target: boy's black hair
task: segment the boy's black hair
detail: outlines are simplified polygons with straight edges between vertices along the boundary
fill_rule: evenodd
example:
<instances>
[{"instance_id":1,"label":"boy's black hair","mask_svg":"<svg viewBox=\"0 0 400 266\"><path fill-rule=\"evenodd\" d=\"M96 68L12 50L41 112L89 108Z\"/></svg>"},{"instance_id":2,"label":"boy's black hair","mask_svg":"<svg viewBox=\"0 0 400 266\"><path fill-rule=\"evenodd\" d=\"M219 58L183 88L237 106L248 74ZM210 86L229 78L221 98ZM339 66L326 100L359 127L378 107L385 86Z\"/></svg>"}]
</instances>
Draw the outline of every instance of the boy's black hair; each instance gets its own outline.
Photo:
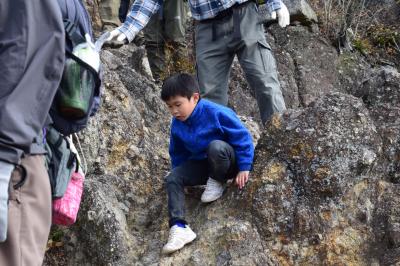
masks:
<instances>
[{"instance_id":1,"label":"boy's black hair","mask_svg":"<svg viewBox=\"0 0 400 266\"><path fill-rule=\"evenodd\" d=\"M179 96L186 97L190 100L194 93L199 93L199 86L197 81L192 75L185 73L179 73L171 76L165 79L162 86L161 91L161 98L164 102L168 101L172 97Z\"/></svg>"}]
</instances>

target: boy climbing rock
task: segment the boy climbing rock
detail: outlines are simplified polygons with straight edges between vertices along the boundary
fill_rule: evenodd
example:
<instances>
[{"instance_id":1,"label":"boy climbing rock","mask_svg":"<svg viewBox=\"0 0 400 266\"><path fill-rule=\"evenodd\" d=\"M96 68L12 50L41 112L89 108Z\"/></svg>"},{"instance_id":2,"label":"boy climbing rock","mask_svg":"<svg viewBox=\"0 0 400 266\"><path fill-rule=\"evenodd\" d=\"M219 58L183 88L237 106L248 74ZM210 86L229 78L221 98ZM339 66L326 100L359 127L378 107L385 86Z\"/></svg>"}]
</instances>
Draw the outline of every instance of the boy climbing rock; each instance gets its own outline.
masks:
<instances>
[{"instance_id":1,"label":"boy climbing rock","mask_svg":"<svg viewBox=\"0 0 400 266\"><path fill-rule=\"evenodd\" d=\"M168 242L163 248L163 253L168 254L180 249L186 244L194 240L197 236L188 225L184 217L184 186L207 185L201 197L201 201L206 203L214 201L222 196L227 180L234 178L237 186L242 189L248 180L253 161L254 151L251 135L231 109L204 99L200 99L198 83L190 74L176 74L165 80L161 92L161 98L167 105L170 112L173 116L171 126L170 145L169 150L173 168L166 178L166 186L168 197L168 205L170 232Z\"/></svg>"}]
</instances>

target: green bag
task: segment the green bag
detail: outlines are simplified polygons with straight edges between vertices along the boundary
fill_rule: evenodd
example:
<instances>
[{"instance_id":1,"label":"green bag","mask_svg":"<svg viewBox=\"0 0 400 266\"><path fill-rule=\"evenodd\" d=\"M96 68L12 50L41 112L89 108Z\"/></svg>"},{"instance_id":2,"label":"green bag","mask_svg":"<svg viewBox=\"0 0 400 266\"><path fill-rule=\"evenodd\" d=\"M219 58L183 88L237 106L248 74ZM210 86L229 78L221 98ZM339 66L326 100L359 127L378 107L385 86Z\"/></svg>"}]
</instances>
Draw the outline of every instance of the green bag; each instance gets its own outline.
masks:
<instances>
[{"instance_id":1,"label":"green bag","mask_svg":"<svg viewBox=\"0 0 400 266\"><path fill-rule=\"evenodd\" d=\"M93 95L96 85L96 81L98 74L100 62L99 53L94 49L94 45L89 41L81 43L74 47L72 53L66 59L64 70L60 86L60 89L56 97L58 105L58 109L61 115L66 118L71 118L75 119L84 117L88 115L90 111Z\"/></svg>"}]
</instances>

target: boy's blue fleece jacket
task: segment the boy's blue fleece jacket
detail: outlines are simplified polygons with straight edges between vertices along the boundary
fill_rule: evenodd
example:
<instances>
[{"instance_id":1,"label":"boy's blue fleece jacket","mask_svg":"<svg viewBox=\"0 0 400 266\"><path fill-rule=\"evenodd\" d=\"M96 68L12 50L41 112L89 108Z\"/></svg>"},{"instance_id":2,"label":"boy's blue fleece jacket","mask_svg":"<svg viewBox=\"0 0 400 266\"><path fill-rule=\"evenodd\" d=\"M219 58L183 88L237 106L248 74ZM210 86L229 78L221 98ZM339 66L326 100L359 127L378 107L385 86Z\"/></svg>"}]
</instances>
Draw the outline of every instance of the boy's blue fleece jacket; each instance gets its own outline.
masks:
<instances>
[{"instance_id":1,"label":"boy's blue fleece jacket","mask_svg":"<svg viewBox=\"0 0 400 266\"><path fill-rule=\"evenodd\" d=\"M214 103L202 98L197 104L191 115L183 122L175 118L172 118L170 144L169 150L172 162L172 168L176 167L188 160L199 160L206 159L206 150L210 142L214 140L221 140L226 142L232 146L235 151L237 165L240 171L246 171L251 170L254 154L254 148L251 135L234 112L234 111L224 106Z\"/></svg>"}]
</instances>

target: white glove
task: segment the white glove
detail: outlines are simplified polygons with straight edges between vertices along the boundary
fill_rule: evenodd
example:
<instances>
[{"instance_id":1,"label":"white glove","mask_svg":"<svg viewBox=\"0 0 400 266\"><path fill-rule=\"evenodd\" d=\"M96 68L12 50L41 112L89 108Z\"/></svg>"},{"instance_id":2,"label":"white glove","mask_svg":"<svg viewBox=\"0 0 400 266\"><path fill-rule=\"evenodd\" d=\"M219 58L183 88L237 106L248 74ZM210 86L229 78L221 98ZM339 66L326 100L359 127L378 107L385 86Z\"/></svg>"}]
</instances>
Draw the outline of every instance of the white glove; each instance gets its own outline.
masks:
<instances>
[{"instance_id":1,"label":"white glove","mask_svg":"<svg viewBox=\"0 0 400 266\"><path fill-rule=\"evenodd\" d=\"M8 194L9 184L12 172L14 169L14 165L3 161L0 161L0 242L4 242L5 241L7 236L8 216L8 199L9 195Z\"/></svg>"},{"instance_id":2,"label":"white glove","mask_svg":"<svg viewBox=\"0 0 400 266\"><path fill-rule=\"evenodd\" d=\"M110 32L110 36L108 37L107 41L111 41L112 40L116 37L117 41L122 42L128 42L127 36L123 33L117 28L115 29Z\"/></svg>"},{"instance_id":3,"label":"white glove","mask_svg":"<svg viewBox=\"0 0 400 266\"><path fill-rule=\"evenodd\" d=\"M271 14L271 18L275 20L278 16L278 22L279 26L283 28L289 25L290 23L290 15L288 10L285 4L281 1L281 8L272 12Z\"/></svg>"}]
</instances>

